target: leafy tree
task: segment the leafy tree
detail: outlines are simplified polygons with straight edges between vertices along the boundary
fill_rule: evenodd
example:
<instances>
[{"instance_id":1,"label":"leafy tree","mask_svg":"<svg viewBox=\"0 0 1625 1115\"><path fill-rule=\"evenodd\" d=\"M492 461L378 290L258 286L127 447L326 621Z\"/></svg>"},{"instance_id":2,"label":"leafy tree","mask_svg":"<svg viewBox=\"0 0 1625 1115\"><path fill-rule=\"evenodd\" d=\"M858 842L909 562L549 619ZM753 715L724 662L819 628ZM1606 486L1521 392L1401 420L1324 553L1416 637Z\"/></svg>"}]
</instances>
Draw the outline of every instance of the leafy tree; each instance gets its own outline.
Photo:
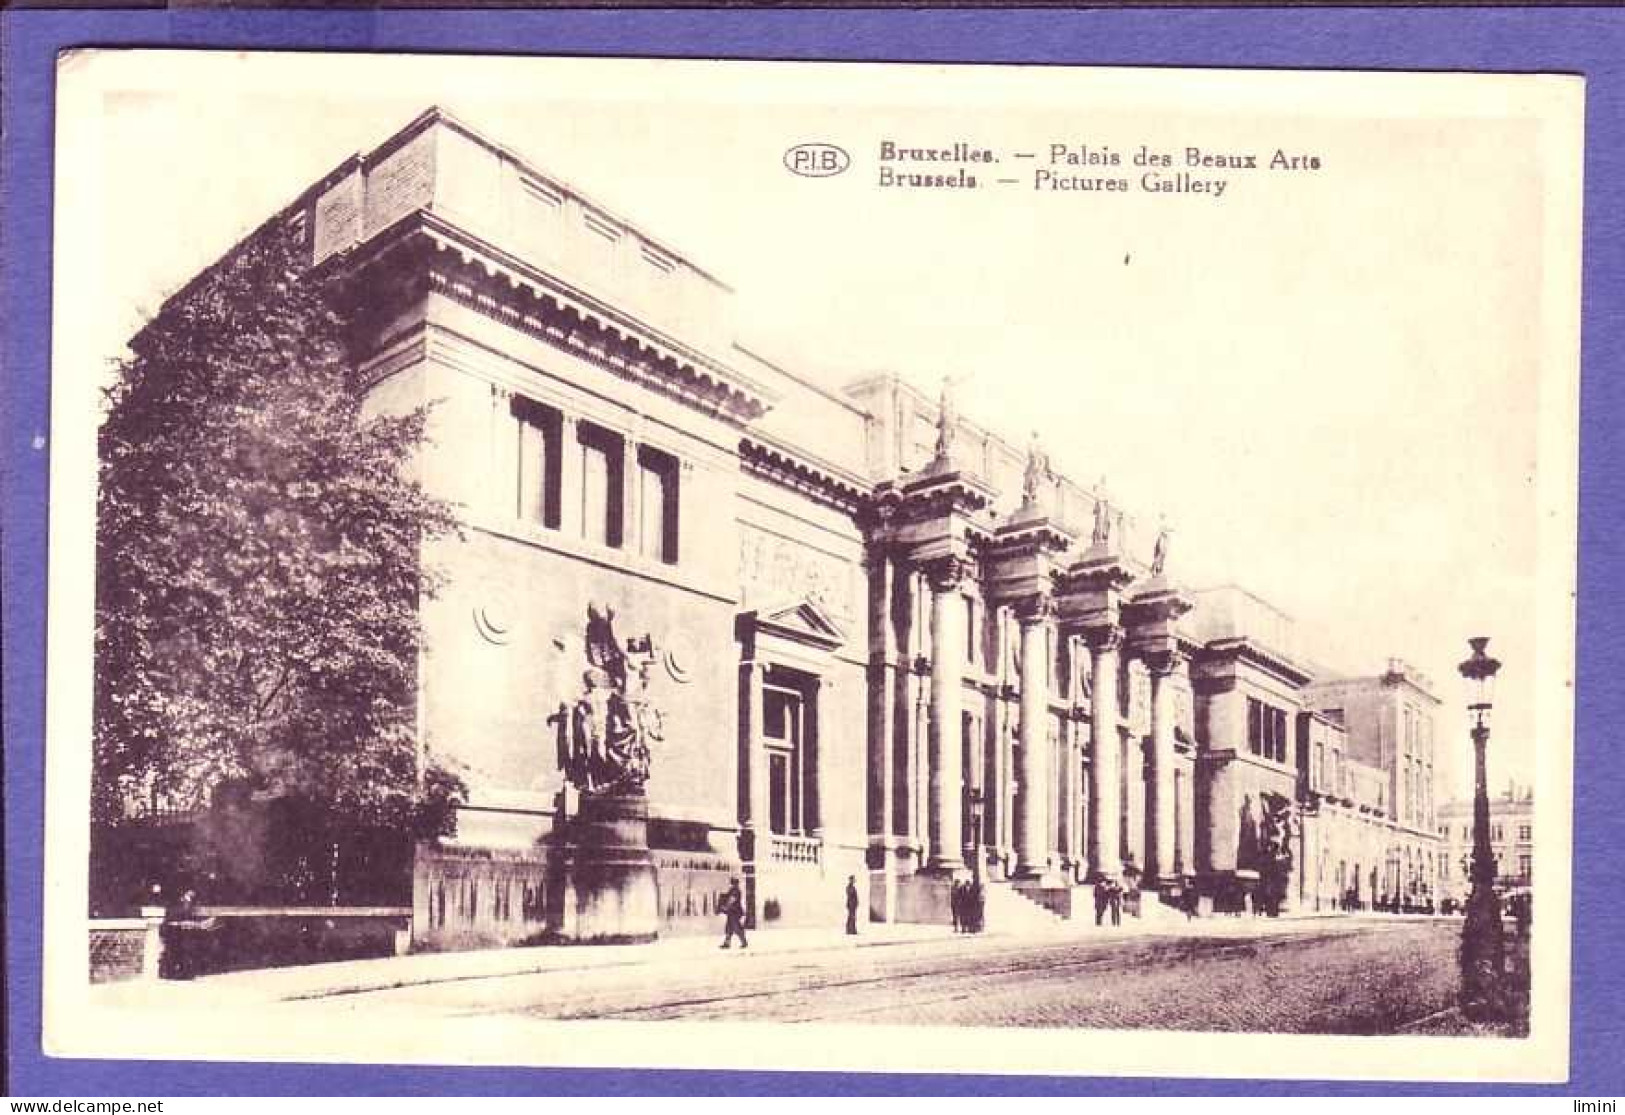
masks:
<instances>
[{"instance_id":1,"label":"leafy tree","mask_svg":"<svg viewBox=\"0 0 1625 1115\"><path fill-rule=\"evenodd\" d=\"M132 342L109 396L100 440L93 815L104 824L119 821L131 796L153 796L195 807L206 804L211 788L232 780L304 803L321 822L312 838L337 840L346 832L391 830L418 836L448 835L466 790L456 777L434 766L421 770L414 729L420 598L435 592L439 577L422 562L423 541L457 531L452 509L420 488L410 464L424 436L425 413L367 415L347 348L348 330L333 284L309 277L296 234L274 220L167 302Z\"/></svg>"}]
</instances>

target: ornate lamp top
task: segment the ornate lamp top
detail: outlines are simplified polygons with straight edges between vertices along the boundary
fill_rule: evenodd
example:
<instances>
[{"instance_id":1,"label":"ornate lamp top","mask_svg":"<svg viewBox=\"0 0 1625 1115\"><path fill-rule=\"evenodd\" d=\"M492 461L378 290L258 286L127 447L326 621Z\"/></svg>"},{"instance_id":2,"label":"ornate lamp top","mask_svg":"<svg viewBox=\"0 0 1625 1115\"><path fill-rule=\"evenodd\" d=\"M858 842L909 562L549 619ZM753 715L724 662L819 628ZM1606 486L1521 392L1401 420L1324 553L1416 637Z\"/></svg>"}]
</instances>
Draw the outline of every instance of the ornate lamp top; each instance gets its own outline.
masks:
<instances>
[{"instance_id":1,"label":"ornate lamp top","mask_svg":"<svg viewBox=\"0 0 1625 1115\"><path fill-rule=\"evenodd\" d=\"M1475 732L1482 731L1487 733L1488 719L1493 700L1494 679L1501 666L1500 662L1486 653L1489 637L1473 637L1468 640L1473 654L1458 666L1458 670L1467 681L1469 695L1468 710L1474 714Z\"/></svg>"}]
</instances>

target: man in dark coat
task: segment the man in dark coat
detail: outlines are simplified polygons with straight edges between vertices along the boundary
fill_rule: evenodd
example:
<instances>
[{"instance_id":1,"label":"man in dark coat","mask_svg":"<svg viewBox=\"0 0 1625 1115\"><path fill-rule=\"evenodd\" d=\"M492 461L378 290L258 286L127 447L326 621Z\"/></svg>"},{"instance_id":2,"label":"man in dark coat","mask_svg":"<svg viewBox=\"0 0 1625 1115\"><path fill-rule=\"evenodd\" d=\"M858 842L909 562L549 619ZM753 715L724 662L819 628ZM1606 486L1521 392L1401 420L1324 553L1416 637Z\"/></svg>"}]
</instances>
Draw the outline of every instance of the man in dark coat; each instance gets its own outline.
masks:
<instances>
[{"instance_id":1,"label":"man in dark coat","mask_svg":"<svg viewBox=\"0 0 1625 1115\"><path fill-rule=\"evenodd\" d=\"M737 935L741 949L748 948L748 943L745 932L745 909L738 879L733 879L720 904L720 912L725 916L725 938L720 948L728 949L734 936Z\"/></svg>"},{"instance_id":2,"label":"man in dark coat","mask_svg":"<svg viewBox=\"0 0 1625 1115\"><path fill-rule=\"evenodd\" d=\"M857 914L859 906L859 897L855 882L855 876L849 876L845 892L846 912L846 923L845 932L849 935L858 935Z\"/></svg>"},{"instance_id":3,"label":"man in dark coat","mask_svg":"<svg viewBox=\"0 0 1625 1115\"><path fill-rule=\"evenodd\" d=\"M1095 919L1097 927L1102 925L1109 905L1109 893L1111 884L1109 880L1101 879L1094 886L1094 897Z\"/></svg>"},{"instance_id":4,"label":"man in dark coat","mask_svg":"<svg viewBox=\"0 0 1625 1115\"><path fill-rule=\"evenodd\" d=\"M957 880L951 883L950 900L950 908L953 930L957 933L961 931L963 920L963 907L962 886Z\"/></svg>"}]
</instances>

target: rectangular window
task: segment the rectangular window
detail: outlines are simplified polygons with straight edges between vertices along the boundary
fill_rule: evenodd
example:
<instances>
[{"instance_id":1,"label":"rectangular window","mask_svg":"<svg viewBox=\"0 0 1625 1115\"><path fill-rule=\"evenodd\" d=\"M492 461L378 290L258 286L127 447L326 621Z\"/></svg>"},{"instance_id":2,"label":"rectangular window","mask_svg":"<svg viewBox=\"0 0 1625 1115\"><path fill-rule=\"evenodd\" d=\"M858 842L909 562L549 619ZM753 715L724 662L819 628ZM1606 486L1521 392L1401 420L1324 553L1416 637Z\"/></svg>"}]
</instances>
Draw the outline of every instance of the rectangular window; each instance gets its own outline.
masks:
<instances>
[{"instance_id":1,"label":"rectangular window","mask_svg":"<svg viewBox=\"0 0 1625 1115\"><path fill-rule=\"evenodd\" d=\"M1519 866L1519 878L1526 881L1531 875L1532 869L1532 857L1529 855L1520 855L1518 860Z\"/></svg>"},{"instance_id":2,"label":"rectangular window","mask_svg":"<svg viewBox=\"0 0 1625 1115\"><path fill-rule=\"evenodd\" d=\"M789 754L774 752L769 755L769 820L770 832L783 835L789 831L788 807L789 769Z\"/></svg>"},{"instance_id":3,"label":"rectangular window","mask_svg":"<svg viewBox=\"0 0 1625 1115\"><path fill-rule=\"evenodd\" d=\"M638 448L640 529L639 534L640 552L644 557L668 564L675 564L678 560L679 494L678 490L679 468L677 460L668 454L648 446Z\"/></svg>"},{"instance_id":4,"label":"rectangular window","mask_svg":"<svg viewBox=\"0 0 1625 1115\"><path fill-rule=\"evenodd\" d=\"M518 432L517 514L520 519L556 530L560 524L560 481L562 450L562 416L559 411L530 400L515 397L511 405Z\"/></svg>"},{"instance_id":5,"label":"rectangular window","mask_svg":"<svg viewBox=\"0 0 1625 1115\"><path fill-rule=\"evenodd\" d=\"M1264 709L1261 703L1255 699L1249 697L1247 701L1248 719L1248 743L1249 751L1254 754L1262 754L1264 747Z\"/></svg>"},{"instance_id":6,"label":"rectangular window","mask_svg":"<svg viewBox=\"0 0 1625 1115\"><path fill-rule=\"evenodd\" d=\"M1064 700L1070 698L1072 663L1070 641L1058 629L1052 626L1048 629L1053 667L1053 689L1057 698Z\"/></svg>"},{"instance_id":7,"label":"rectangular window","mask_svg":"<svg viewBox=\"0 0 1625 1115\"><path fill-rule=\"evenodd\" d=\"M1532 826L1528 825L1520 825L1518 832L1518 840L1526 842L1532 840Z\"/></svg>"},{"instance_id":8,"label":"rectangular window","mask_svg":"<svg viewBox=\"0 0 1625 1115\"><path fill-rule=\"evenodd\" d=\"M1277 709L1271 709L1272 737L1272 749L1271 756L1276 762L1284 764L1288 761L1288 720L1285 710Z\"/></svg>"},{"instance_id":9,"label":"rectangular window","mask_svg":"<svg viewBox=\"0 0 1625 1115\"><path fill-rule=\"evenodd\" d=\"M965 662L973 665L977 662L978 626L978 612L975 598L967 594L962 594L964 605Z\"/></svg>"},{"instance_id":10,"label":"rectangular window","mask_svg":"<svg viewBox=\"0 0 1625 1115\"><path fill-rule=\"evenodd\" d=\"M1323 742L1317 742L1315 746L1315 789L1322 790L1327 789L1325 759L1325 746Z\"/></svg>"},{"instance_id":11,"label":"rectangular window","mask_svg":"<svg viewBox=\"0 0 1625 1115\"><path fill-rule=\"evenodd\" d=\"M803 828L804 780L807 776L804 744L805 704L801 692L766 685L763 690L763 734L769 757L769 825L772 832L782 835L801 835Z\"/></svg>"},{"instance_id":12,"label":"rectangular window","mask_svg":"<svg viewBox=\"0 0 1625 1115\"><path fill-rule=\"evenodd\" d=\"M618 434L581 422L579 437L581 456L581 520L584 539L599 545L618 548L623 545L624 523L624 476L623 443Z\"/></svg>"}]
</instances>

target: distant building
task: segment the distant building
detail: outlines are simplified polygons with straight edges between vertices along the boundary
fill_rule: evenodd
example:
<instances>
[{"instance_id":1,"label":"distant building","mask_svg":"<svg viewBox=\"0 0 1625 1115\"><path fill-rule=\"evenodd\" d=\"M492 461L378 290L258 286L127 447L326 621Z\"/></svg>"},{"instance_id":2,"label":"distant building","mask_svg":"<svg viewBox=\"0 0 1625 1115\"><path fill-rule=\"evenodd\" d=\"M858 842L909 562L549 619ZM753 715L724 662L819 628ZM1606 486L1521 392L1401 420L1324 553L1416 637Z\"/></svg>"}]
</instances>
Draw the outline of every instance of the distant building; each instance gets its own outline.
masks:
<instances>
[{"instance_id":1,"label":"distant building","mask_svg":"<svg viewBox=\"0 0 1625 1115\"><path fill-rule=\"evenodd\" d=\"M1300 880L1303 902L1318 908L1424 908L1438 904L1436 880L1440 852L1435 830L1435 712L1439 704L1428 678L1400 659L1391 659L1385 671L1377 676L1321 680L1306 686L1303 697L1310 710L1300 720L1301 762L1309 773L1304 800L1305 868Z\"/></svg>"},{"instance_id":2,"label":"distant building","mask_svg":"<svg viewBox=\"0 0 1625 1115\"><path fill-rule=\"evenodd\" d=\"M854 874L874 920L947 921L949 881L974 873L990 885L990 919L1030 901L1076 916L1094 880L1123 880L1153 896L1190 885L1219 908L1274 890L1273 907L1316 909L1431 900L1440 856L1434 809L1434 699L1420 674L1396 661L1374 678L1332 678L1306 664L1292 620L1244 588L1182 589L1166 545L1108 502L954 409L888 374L829 389L737 342L731 289L670 245L436 109L314 184L281 216L305 238L314 276L346 284L362 304L361 377L374 413L436 403L419 469L427 487L462 507L467 539L436 542L430 555L450 580L422 609L427 649L418 681L420 746L460 772L472 790L455 840L416 849L414 939L432 948L533 939L545 932L551 837L573 800L557 768L549 718L580 693L588 605L607 606L650 661L649 699L665 713L647 785L663 932L715 929L714 897L738 875L753 916L829 925Z\"/></svg>"},{"instance_id":3,"label":"distant building","mask_svg":"<svg viewBox=\"0 0 1625 1115\"><path fill-rule=\"evenodd\" d=\"M1534 812L1533 789L1510 784L1500 794L1489 799L1491 848L1496 862L1496 887L1503 893L1533 887ZM1445 803L1438 810L1437 827L1444 846L1444 859L1440 866L1439 886L1442 894L1463 903L1470 890L1470 868L1473 843L1473 801L1469 798Z\"/></svg>"}]
</instances>

